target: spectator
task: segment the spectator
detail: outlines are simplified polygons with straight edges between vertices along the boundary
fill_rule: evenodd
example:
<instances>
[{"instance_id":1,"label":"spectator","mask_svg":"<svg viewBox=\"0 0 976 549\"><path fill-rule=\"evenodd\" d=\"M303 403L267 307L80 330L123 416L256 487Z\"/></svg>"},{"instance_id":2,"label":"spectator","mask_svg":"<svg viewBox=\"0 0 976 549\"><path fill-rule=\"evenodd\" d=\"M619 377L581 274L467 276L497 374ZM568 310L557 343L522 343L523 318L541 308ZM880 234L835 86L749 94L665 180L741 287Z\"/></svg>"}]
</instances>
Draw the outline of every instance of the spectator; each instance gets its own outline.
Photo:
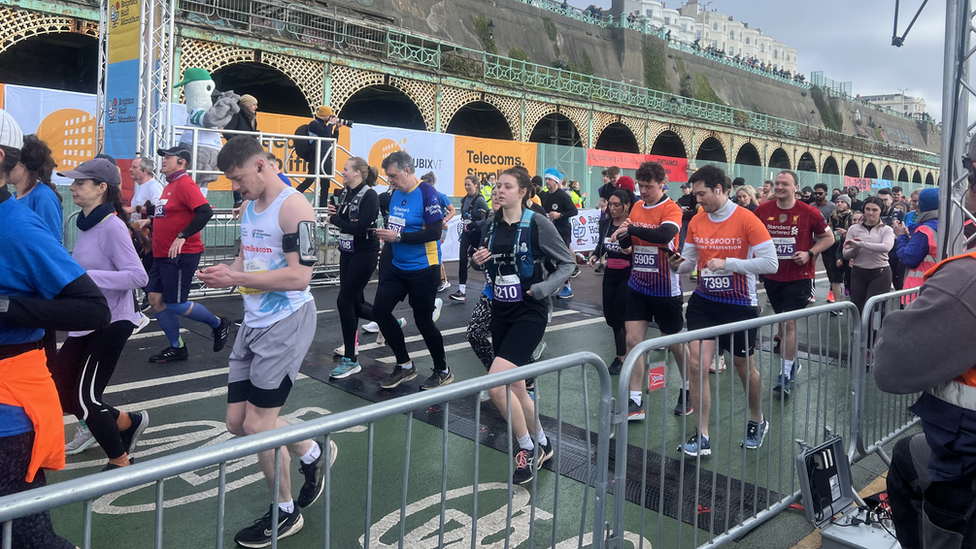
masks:
<instances>
[{"instance_id":1,"label":"spectator","mask_svg":"<svg viewBox=\"0 0 976 549\"><path fill-rule=\"evenodd\" d=\"M133 220L142 219L151 217L155 206L163 191L164 186L154 175L155 166L151 159L144 157L134 159L129 169L129 173L134 183L134 192L129 206L123 209L130 214Z\"/></svg>"},{"instance_id":2,"label":"spectator","mask_svg":"<svg viewBox=\"0 0 976 549\"><path fill-rule=\"evenodd\" d=\"M870 297L888 292L891 288L891 268L889 264L889 252L894 244L894 234L892 229L881 220L881 213L884 206L883 200L877 197L870 197L865 200L863 218L860 224L852 225L847 232L843 250L844 259L853 259L851 298L863 316L863 306Z\"/></svg>"},{"instance_id":3,"label":"spectator","mask_svg":"<svg viewBox=\"0 0 976 549\"><path fill-rule=\"evenodd\" d=\"M919 207L917 220L909 226L899 222L894 223L893 230L897 238L895 242L894 250L900 261L908 270L904 279L903 290L922 286L924 274L936 265L938 234L938 225L939 189L926 189L920 193L918 201Z\"/></svg>"},{"instance_id":4,"label":"spectator","mask_svg":"<svg viewBox=\"0 0 976 549\"><path fill-rule=\"evenodd\" d=\"M822 183L817 183L814 187L814 202L812 205L821 212L825 220L828 220L830 216L837 206L832 202L827 200L827 194L828 188L826 184Z\"/></svg>"},{"instance_id":5,"label":"spectator","mask_svg":"<svg viewBox=\"0 0 976 549\"><path fill-rule=\"evenodd\" d=\"M836 201L837 197L841 195L841 190L837 188L834 188L831 192L831 201L836 203Z\"/></svg>"},{"instance_id":6,"label":"spectator","mask_svg":"<svg viewBox=\"0 0 976 549\"><path fill-rule=\"evenodd\" d=\"M774 185L771 180L765 180L763 184L763 195L766 201L775 200L774 192L773 189Z\"/></svg>"},{"instance_id":7,"label":"spectator","mask_svg":"<svg viewBox=\"0 0 976 549\"><path fill-rule=\"evenodd\" d=\"M809 204L813 204L813 188L809 186L804 186L801 191L801 199L804 203Z\"/></svg>"},{"instance_id":8,"label":"spectator","mask_svg":"<svg viewBox=\"0 0 976 549\"><path fill-rule=\"evenodd\" d=\"M482 183L480 190L481 195L489 209L492 207L492 191L495 185L497 176L494 172L488 174L487 178ZM540 187L541 185L541 178L540 180Z\"/></svg>"},{"instance_id":9,"label":"spectator","mask_svg":"<svg viewBox=\"0 0 976 549\"><path fill-rule=\"evenodd\" d=\"M976 535L972 514L976 493L973 488L976 472L976 409L970 396L976 388L976 371L973 367L976 340L972 336L972 327L976 321L976 256L970 253L945 260L927 273L916 300L908 308L888 312L874 351L873 375L878 388L885 392L903 395L922 392L910 410L921 419L922 434L900 440L895 446L887 479L887 488L896 535L902 548L972 548Z\"/></svg>"},{"instance_id":10,"label":"spectator","mask_svg":"<svg viewBox=\"0 0 976 549\"><path fill-rule=\"evenodd\" d=\"M691 184L687 183L682 183L681 188L682 196L676 201L682 212L682 224L679 235L679 249L683 249L685 239L689 222L695 214L697 210L697 205L695 197L691 190Z\"/></svg>"},{"instance_id":11,"label":"spectator","mask_svg":"<svg viewBox=\"0 0 976 549\"><path fill-rule=\"evenodd\" d=\"M908 213L905 218L904 222L906 226L914 222L915 217L918 209L918 199L920 190L916 190L911 193L909 202Z\"/></svg>"},{"instance_id":12,"label":"spectator","mask_svg":"<svg viewBox=\"0 0 976 549\"><path fill-rule=\"evenodd\" d=\"M63 241L63 219L62 198L52 181L51 177L56 163L47 144L32 134L24 138L18 161L8 175L9 182L14 186L16 198L37 214L59 243Z\"/></svg>"},{"instance_id":13,"label":"spectator","mask_svg":"<svg viewBox=\"0 0 976 549\"><path fill-rule=\"evenodd\" d=\"M627 191L636 196L635 194L636 188L633 178L626 176L620 176L616 181L616 189L622 189Z\"/></svg>"},{"instance_id":14,"label":"spectator","mask_svg":"<svg viewBox=\"0 0 976 549\"><path fill-rule=\"evenodd\" d=\"M227 125L225 125L224 130L231 130L251 132L258 132L256 113L258 109L258 103L255 97L248 94L243 94L238 102L240 110L233 115ZM240 191L233 191L234 203L234 208L240 207L243 201ZM237 134L224 133L224 139L229 140Z\"/></svg>"},{"instance_id":15,"label":"spectator","mask_svg":"<svg viewBox=\"0 0 976 549\"><path fill-rule=\"evenodd\" d=\"M583 209L583 203L585 195L581 194L579 181L575 180L570 180L568 185L568 189L573 200L574 205L579 209Z\"/></svg>"},{"instance_id":16,"label":"spectator","mask_svg":"<svg viewBox=\"0 0 976 549\"><path fill-rule=\"evenodd\" d=\"M737 177L732 181L732 185L733 193L740 187L744 185L745 185L745 179L741 177ZM754 191L752 194L755 195Z\"/></svg>"},{"instance_id":17,"label":"spectator","mask_svg":"<svg viewBox=\"0 0 976 549\"><path fill-rule=\"evenodd\" d=\"M891 189L891 193L893 204L896 204L904 202L907 204L904 199L903 192L903 188L899 186L893 186Z\"/></svg>"},{"instance_id":18,"label":"spectator","mask_svg":"<svg viewBox=\"0 0 976 549\"><path fill-rule=\"evenodd\" d=\"M63 420L57 391L48 369L41 342L45 330L94 330L109 325L110 313L105 298L87 273L75 262L41 219L22 202L13 199L7 188L12 171L25 168L18 164L23 146L23 135L16 121L0 109L0 233L16 236L0 238L0 262L4 267L0 282L0 444L0 498L46 485L44 469L59 470L65 465ZM45 511L12 520L12 547L43 547L47 549L70 549L76 546L54 533L49 513Z\"/></svg>"},{"instance_id":19,"label":"spectator","mask_svg":"<svg viewBox=\"0 0 976 549\"><path fill-rule=\"evenodd\" d=\"M859 194L859 189L855 186L850 186L847 190L847 195L851 201L851 211L857 213L862 212L863 208L863 202L857 199L857 195Z\"/></svg>"},{"instance_id":20,"label":"spectator","mask_svg":"<svg viewBox=\"0 0 976 549\"><path fill-rule=\"evenodd\" d=\"M754 188L752 186L743 184L739 186L736 192L736 201L738 205L747 209L753 212L755 212L759 204L755 194Z\"/></svg>"},{"instance_id":21,"label":"spectator","mask_svg":"<svg viewBox=\"0 0 976 549\"><path fill-rule=\"evenodd\" d=\"M827 299L828 304L839 300L848 292L842 291L842 283L849 291L851 270L849 263L843 256L843 247L846 234L853 222L853 214L850 209L851 200L847 195L841 194L837 196L836 207L827 220L834 237L835 244L823 253L823 260L831 287Z\"/></svg>"},{"instance_id":22,"label":"spectator","mask_svg":"<svg viewBox=\"0 0 976 549\"><path fill-rule=\"evenodd\" d=\"M616 189L616 182L620 174L620 168L616 166L612 166L602 171L603 183L598 192L600 197L599 208L604 214L606 211L607 201ZM601 212L601 218L603 215Z\"/></svg>"},{"instance_id":23,"label":"spectator","mask_svg":"<svg viewBox=\"0 0 976 549\"><path fill-rule=\"evenodd\" d=\"M321 106L316 112L314 117L308 126L309 135L324 138L329 138L338 140L343 123L333 112L332 108L328 106ZM311 149L309 175L296 189L303 193L315 183L315 175L329 174L333 171L334 153L333 146L322 143L319 155L321 162L320 166L315 166L316 152L316 144L315 140L310 140ZM319 181L319 207L327 207L330 194L331 178L322 176Z\"/></svg>"}]
</instances>

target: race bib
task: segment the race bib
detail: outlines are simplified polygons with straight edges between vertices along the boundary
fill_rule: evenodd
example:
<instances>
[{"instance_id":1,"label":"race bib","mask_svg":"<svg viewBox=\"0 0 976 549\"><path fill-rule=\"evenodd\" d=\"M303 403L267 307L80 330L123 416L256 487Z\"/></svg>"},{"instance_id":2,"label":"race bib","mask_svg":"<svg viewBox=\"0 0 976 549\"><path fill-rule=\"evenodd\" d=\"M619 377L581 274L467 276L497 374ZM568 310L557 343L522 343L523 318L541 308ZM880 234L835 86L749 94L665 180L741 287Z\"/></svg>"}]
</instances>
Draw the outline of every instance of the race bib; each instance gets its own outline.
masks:
<instances>
[{"instance_id":1,"label":"race bib","mask_svg":"<svg viewBox=\"0 0 976 549\"><path fill-rule=\"evenodd\" d=\"M708 292L720 293L732 290L734 273L726 270L714 271L706 268L700 271L700 281L704 289Z\"/></svg>"},{"instance_id":2,"label":"race bib","mask_svg":"<svg viewBox=\"0 0 976 549\"><path fill-rule=\"evenodd\" d=\"M659 257L658 247L654 246L634 246L633 258L632 262L633 266L633 270L640 272L656 273L660 271L658 263Z\"/></svg>"},{"instance_id":3,"label":"race bib","mask_svg":"<svg viewBox=\"0 0 976 549\"><path fill-rule=\"evenodd\" d=\"M399 234L403 231L406 221L404 218L391 215L388 219L387 225L387 229L395 232Z\"/></svg>"},{"instance_id":4,"label":"race bib","mask_svg":"<svg viewBox=\"0 0 976 549\"><path fill-rule=\"evenodd\" d=\"M608 252L618 253L622 253L622 250L620 246L619 241L611 241L610 237L606 237L604 240L604 249Z\"/></svg>"},{"instance_id":5,"label":"race bib","mask_svg":"<svg viewBox=\"0 0 976 549\"><path fill-rule=\"evenodd\" d=\"M515 274L510 275L497 275L494 287L494 299L506 303L517 303L522 301L522 290L520 278Z\"/></svg>"},{"instance_id":6,"label":"race bib","mask_svg":"<svg viewBox=\"0 0 976 549\"><path fill-rule=\"evenodd\" d=\"M792 259L796 251L796 239L793 237L772 238L776 249L777 257L780 259Z\"/></svg>"},{"instance_id":7,"label":"race bib","mask_svg":"<svg viewBox=\"0 0 976 549\"><path fill-rule=\"evenodd\" d=\"M262 258L257 258L244 261L244 271L248 273L254 273L267 272L268 268L266 260ZM252 288L244 287L243 286L238 288L238 292L245 295L252 295L266 293L265 291Z\"/></svg>"},{"instance_id":8,"label":"race bib","mask_svg":"<svg viewBox=\"0 0 976 549\"><path fill-rule=\"evenodd\" d=\"M339 238L339 249L344 252L354 252L354 239L353 235L348 234L344 233L340 233Z\"/></svg>"},{"instance_id":9,"label":"race bib","mask_svg":"<svg viewBox=\"0 0 976 549\"><path fill-rule=\"evenodd\" d=\"M161 199L156 203L154 213L154 217L165 217L165 206L169 199Z\"/></svg>"}]
</instances>

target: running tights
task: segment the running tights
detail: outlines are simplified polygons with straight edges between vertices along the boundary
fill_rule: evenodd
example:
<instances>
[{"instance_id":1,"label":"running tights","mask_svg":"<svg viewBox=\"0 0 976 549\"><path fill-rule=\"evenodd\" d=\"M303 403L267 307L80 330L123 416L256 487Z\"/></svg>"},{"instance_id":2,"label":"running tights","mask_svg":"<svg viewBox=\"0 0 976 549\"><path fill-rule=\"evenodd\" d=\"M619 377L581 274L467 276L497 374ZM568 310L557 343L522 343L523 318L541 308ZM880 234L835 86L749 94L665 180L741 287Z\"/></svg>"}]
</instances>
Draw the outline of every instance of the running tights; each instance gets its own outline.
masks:
<instances>
[{"instance_id":1,"label":"running tights","mask_svg":"<svg viewBox=\"0 0 976 549\"><path fill-rule=\"evenodd\" d=\"M494 351L492 343L490 339L491 333L490 329L491 319L491 300L482 292L478 301L472 314L466 334L469 343L475 353L488 371L494 359Z\"/></svg>"},{"instance_id":2,"label":"running tights","mask_svg":"<svg viewBox=\"0 0 976 549\"><path fill-rule=\"evenodd\" d=\"M365 250L352 253L340 253L340 287L336 305L339 314L346 358L356 362L356 340L358 319L362 318L370 321L374 320L371 304L366 302L364 296L364 290L376 269L379 250Z\"/></svg>"},{"instance_id":3,"label":"running tights","mask_svg":"<svg viewBox=\"0 0 976 549\"><path fill-rule=\"evenodd\" d=\"M630 269L611 269L607 268L604 273L602 286L603 290L603 309L606 322L613 329L616 352L616 356L623 356L627 355L625 326L626 306L629 290L628 282L630 277Z\"/></svg>"},{"instance_id":4,"label":"running tights","mask_svg":"<svg viewBox=\"0 0 976 549\"><path fill-rule=\"evenodd\" d=\"M35 432L31 431L22 434L0 438L0 461L3 465L0 469L0 497L27 491L31 489L40 488L46 485L44 470L39 469L30 483L25 480L31 458ZM48 549L74 549L76 545L55 534L48 511L42 512L12 520L13 549L43 548Z\"/></svg>"},{"instance_id":5,"label":"running tights","mask_svg":"<svg viewBox=\"0 0 976 549\"><path fill-rule=\"evenodd\" d=\"M862 316L864 315L863 307L869 298L886 293L891 290L892 280L892 275L890 266L878 269L870 269L860 268L855 266L852 270L851 279L851 301L856 305Z\"/></svg>"},{"instance_id":6,"label":"running tights","mask_svg":"<svg viewBox=\"0 0 976 549\"><path fill-rule=\"evenodd\" d=\"M111 460L123 456L124 450L117 423L120 411L102 402L102 395L113 374L124 346L134 327L128 320L115 322L104 328L82 337L69 337L60 350L52 366L51 371L63 410L73 414L79 419L84 420L95 438Z\"/></svg>"},{"instance_id":7,"label":"running tights","mask_svg":"<svg viewBox=\"0 0 976 549\"><path fill-rule=\"evenodd\" d=\"M405 271L393 266L391 262L384 262L381 267L378 288L374 299L373 316L391 349L393 350L398 364L407 364L410 360L402 329L392 313L395 306L404 299L408 297L416 325L422 336L432 359L435 371L443 371L447 369L443 338L432 318L437 290L440 283L440 265L434 265L418 271Z\"/></svg>"},{"instance_id":8,"label":"running tights","mask_svg":"<svg viewBox=\"0 0 976 549\"><path fill-rule=\"evenodd\" d=\"M459 284L466 284L469 259L469 254L479 245L480 231L470 231L468 232L462 232L460 236L458 275L458 280Z\"/></svg>"}]
</instances>

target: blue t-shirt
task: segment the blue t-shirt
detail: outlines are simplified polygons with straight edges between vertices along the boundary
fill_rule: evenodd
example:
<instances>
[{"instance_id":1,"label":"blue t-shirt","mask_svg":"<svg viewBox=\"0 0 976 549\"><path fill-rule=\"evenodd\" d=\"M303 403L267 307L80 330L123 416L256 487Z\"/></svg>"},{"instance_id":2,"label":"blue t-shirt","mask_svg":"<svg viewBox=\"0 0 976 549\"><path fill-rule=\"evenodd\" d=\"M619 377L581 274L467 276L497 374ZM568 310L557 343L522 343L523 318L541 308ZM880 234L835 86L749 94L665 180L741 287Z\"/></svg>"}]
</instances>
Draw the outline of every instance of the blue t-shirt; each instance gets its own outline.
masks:
<instances>
[{"instance_id":1,"label":"blue t-shirt","mask_svg":"<svg viewBox=\"0 0 976 549\"><path fill-rule=\"evenodd\" d=\"M44 224L59 243L63 243L63 211L61 203L56 193L49 187L42 183L38 183L26 196L18 200L38 215Z\"/></svg>"},{"instance_id":2,"label":"blue t-shirt","mask_svg":"<svg viewBox=\"0 0 976 549\"><path fill-rule=\"evenodd\" d=\"M410 192L394 190L391 196L389 216L386 227L399 233L410 233L424 230L427 224L444 220L439 195L431 185L422 182ZM405 271L418 271L440 263L440 251L437 240L420 244L392 243L393 266Z\"/></svg>"},{"instance_id":3,"label":"blue t-shirt","mask_svg":"<svg viewBox=\"0 0 976 549\"><path fill-rule=\"evenodd\" d=\"M0 234L5 235L0 241L0 295L21 296L50 299L59 294L65 286L85 273L84 269L74 260L39 217L22 203L11 198L0 203ZM5 327L0 314L0 345L27 343L43 338L44 330L39 328Z\"/></svg>"}]
</instances>

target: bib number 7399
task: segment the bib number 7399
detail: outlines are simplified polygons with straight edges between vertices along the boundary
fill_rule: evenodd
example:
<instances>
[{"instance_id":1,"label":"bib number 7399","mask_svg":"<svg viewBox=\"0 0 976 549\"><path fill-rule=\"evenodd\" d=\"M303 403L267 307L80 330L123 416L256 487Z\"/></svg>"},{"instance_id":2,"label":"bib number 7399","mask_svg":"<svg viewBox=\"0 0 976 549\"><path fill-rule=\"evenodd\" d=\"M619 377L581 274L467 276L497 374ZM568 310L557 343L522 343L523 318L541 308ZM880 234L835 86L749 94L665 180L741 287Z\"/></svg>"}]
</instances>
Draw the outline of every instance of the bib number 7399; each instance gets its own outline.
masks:
<instances>
[{"instance_id":1,"label":"bib number 7399","mask_svg":"<svg viewBox=\"0 0 976 549\"><path fill-rule=\"evenodd\" d=\"M700 277L703 288L707 291L712 292L721 292L731 290L733 285L733 273L726 271L714 271L707 269L703 269Z\"/></svg>"}]
</instances>

